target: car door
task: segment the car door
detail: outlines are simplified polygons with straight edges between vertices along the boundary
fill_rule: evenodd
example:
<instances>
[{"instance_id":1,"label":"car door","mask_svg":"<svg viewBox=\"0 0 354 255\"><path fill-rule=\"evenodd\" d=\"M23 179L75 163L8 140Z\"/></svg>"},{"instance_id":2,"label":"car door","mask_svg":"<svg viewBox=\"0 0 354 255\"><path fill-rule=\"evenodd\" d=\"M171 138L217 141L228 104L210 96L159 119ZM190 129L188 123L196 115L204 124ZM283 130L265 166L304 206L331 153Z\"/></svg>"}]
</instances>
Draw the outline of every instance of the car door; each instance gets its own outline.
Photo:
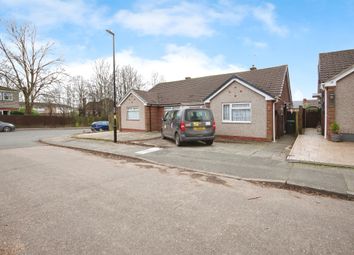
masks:
<instances>
[{"instance_id":1,"label":"car door","mask_svg":"<svg viewBox=\"0 0 354 255\"><path fill-rule=\"evenodd\" d=\"M171 126L170 128L171 122L171 117L172 111L168 111L170 112L166 112L163 120L162 127L163 132L164 136L171 137L170 132L171 134Z\"/></svg>"},{"instance_id":2,"label":"car door","mask_svg":"<svg viewBox=\"0 0 354 255\"><path fill-rule=\"evenodd\" d=\"M173 137L174 137L176 131L179 125L178 114L178 110L176 110L171 113L170 128L170 136Z\"/></svg>"}]
</instances>

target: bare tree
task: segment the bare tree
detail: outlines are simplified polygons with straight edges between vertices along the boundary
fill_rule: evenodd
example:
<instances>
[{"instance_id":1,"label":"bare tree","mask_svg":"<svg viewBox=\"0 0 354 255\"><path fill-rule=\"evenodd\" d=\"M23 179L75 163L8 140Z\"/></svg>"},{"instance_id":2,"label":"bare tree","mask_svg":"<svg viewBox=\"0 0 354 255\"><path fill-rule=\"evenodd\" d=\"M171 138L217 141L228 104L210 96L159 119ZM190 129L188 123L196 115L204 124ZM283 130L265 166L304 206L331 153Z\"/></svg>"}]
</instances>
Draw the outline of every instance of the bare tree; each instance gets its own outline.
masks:
<instances>
[{"instance_id":1,"label":"bare tree","mask_svg":"<svg viewBox=\"0 0 354 255\"><path fill-rule=\"evenodd\" d=\"M91 95L94 103L97 102L96 106L98 115L104 116L108 116L109 113L113 112L113 94L112 77L112 73L110 70L110 65L107 61L103 60L96 60L94 67L94 76L92 80L91 89Z\"/></svg>"},{"instance_id":2,"label":"bare tree","mask_svg":"<svg viewBox=\"0 0 354 255\"><path fill-rule=\"evenodd\" d=\"M123 98L124 95L131 89L141 89L144 85L143 81L141 76L136 69L129 65L126 65L119 69L118 70L118 76L117 85L118 83L117 91L118 101Z\"/></svg>"},{"instance_id":3,"label":"bare tree","mask_svg":"<svg viewBox=\"0 0 354 255\"><path fill-rule=\"evenodd\" d=\"M165 81L164 77L157 72L153 72L151 75L151 78L149 84L149 88L151 88L155 86L157 84L162 82L166 82Z\"/></svg>"},{"instance_id":4,"label":"bare tree","mask_svg":"<svg viewBox=\"0 0 354 255\"><path fill-rule=\"evenodd\" d=\"M89 95L89 82L85 80L82 76L76 76L71 78L70 83L70 92L66 92L72 94L72 101L73 107L77 107L79 112L80 117L81 116L86 116L86 110L87 98Z\"/></svg>"},{"instance_id":5,"label":"bare tree","mask_svg":"<svg viewBox=\"0 0 354 255\"><path fill-rule=\"evenodd\" d=\"M38 46L38 42L36 40L36 30L34 26L24 25L19 27L14 23L8 26L6 31L9 37L9 41L6 41L0 38L0 52L1 56L0 67L0 76L6 79L16 88L22 92L25 103L25 114L31 114L31 113L35 99L39 97L42 90L54 84L59 83L63 72L61 65L62 62L60 58L49 59L53 43L49 42L43 45Z\"/></svg>"}]
</instances>

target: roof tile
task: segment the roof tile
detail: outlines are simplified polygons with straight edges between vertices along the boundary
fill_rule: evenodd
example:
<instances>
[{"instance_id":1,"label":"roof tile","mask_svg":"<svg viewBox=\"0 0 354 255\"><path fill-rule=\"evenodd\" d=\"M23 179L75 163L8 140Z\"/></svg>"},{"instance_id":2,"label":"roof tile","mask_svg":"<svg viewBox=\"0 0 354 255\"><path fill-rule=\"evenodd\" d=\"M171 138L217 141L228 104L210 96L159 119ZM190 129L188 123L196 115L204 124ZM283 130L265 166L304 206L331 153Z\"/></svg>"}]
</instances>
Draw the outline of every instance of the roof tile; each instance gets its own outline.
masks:
<instances>
[{"instance_id":1,"label":"roof tile","mask_svg":"<svg viewBox=\"0 0 354 255\"><path fill-rule=\"evenodd\" d=\"M329 80L344 70L348 68L353 65L354 65L354 49L348 49L350 50L345 50L332 52L322 53L319 54L319 84L323 83Z\"/></svg>"},{"instance_id":2,"label":"roof tile","mask_svg":"<svg viewBox=\"0 0 354 255\"><path fill-rule=\"evenodd\" d=\"M243 72L222 74L189 79L160 83L148 91L133 90L148 103L153 104L160 104L164 105L202 102L210 95L217 90L233 77L237 77L245 81L260 90L274 97L281 96L284 80L288 69L287 65L278 66L269 68L252 70Z\"/></svg>"}]
</instances>

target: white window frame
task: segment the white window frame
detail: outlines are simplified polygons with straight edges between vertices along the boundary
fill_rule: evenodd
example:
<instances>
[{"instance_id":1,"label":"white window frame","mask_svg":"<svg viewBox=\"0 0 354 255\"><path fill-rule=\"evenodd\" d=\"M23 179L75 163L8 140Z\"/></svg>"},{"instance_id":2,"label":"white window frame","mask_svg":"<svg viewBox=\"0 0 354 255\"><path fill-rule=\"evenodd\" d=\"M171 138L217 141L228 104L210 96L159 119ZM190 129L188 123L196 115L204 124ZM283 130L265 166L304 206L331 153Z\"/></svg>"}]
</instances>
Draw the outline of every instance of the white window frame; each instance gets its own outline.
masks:
<instances>
[{"instance_id":1,"label":"white window frame","mask_svg":"<svg viewBox=\"0 0 354 255\"><path fill-rule=\"evenodd\" d=\"M3 99L3 96L1 91L0 93L0 101L4 100Z\"/></svg>"},{"instance_id":2,"label":"white window frame","mask_svg":"<svg viewBox=\"0 0 354 255\"><path fill-rule=\"evenodd\" d=\"M2 95L3 101L13 101L13 94L10 92L2 92ZM5 93L8 97L8 99L5 99Z\"/></svg>"},{"instance_id":3,"label":"white window frame","mask_svg":"<svg viewBox=\"0 0 354 255\"><path fill-rule=\"evenodd\" d=\"M252 104L249 102L235 102L233 103L223 103L222 106L222 123L252 123ZM232 110L234 109L242 110L247 109L251 110L250 111L250 120L244 121L233 121L232 118ZM229 105L229 118L231 119L225 120L224 119L224 105ZM232 107L232 105L244 105L247 104L249 105L247 107L243 107L235 108L237 107Z\"/></svg>"},{"instance_id":4,"label":"white window frame","mask_svg":"<svg viewBox=\"0 0 354 255\"><path fill-rule=\"evenodd\" d=\"M139 121L140 119L140 112L139 107L133 106L131 107L127 107L127 120L132 121ZM130 117L129 114L130 113L133 112L137 113L137 117L133 118Z\"/></svg>"}]
</instances>

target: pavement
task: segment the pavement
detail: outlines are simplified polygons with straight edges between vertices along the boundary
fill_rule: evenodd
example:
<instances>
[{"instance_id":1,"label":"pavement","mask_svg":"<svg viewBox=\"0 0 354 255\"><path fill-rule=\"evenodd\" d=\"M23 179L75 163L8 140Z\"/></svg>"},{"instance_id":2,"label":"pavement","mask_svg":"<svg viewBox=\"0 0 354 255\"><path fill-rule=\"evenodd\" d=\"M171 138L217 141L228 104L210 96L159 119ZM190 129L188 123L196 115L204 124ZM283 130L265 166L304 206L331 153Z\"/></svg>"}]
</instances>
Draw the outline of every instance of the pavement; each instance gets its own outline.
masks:
<instances>
[{"instance_id":1,"label":"pavement","mask_svg":"<svg viewBox=\"0 0 354 255\"><path fill-rule=\"evenodd\" d=\"M299 135L296 140L288 157L288 160L292 162L298 162L325 165L344 167L350 167L354 168L354 142L334 142L326 140L323 136L317 133L316 129L309 129L308 127L303 135Z\"/></svg>"},{"instance_id":2,"label":"pavement","mask_svg":"<svg viewBox=\"0 0 354 255\"><path fill-rule=\"evenodd\" d=\"M275 143L258 143L254 142L230 143L215 142L213 146L206 146L200 143L196 143L186 146L176 147L172 141L159 139L159 133L118 133L118 144L111 143L113 135L111 131L100 133L84 134L43 139L42 142L57 146L90 151L90 152L103 153L120 157L125 157L137 159L165 166L182 168L187 170L250 181L269 183L286 188L297 188L324 193L331 194L350 199L354 199L354 169L334 166L328 166L288 162L286 159L294 142L295 138L290 136L284 136Z\"/></svg>"}]
</instances>

